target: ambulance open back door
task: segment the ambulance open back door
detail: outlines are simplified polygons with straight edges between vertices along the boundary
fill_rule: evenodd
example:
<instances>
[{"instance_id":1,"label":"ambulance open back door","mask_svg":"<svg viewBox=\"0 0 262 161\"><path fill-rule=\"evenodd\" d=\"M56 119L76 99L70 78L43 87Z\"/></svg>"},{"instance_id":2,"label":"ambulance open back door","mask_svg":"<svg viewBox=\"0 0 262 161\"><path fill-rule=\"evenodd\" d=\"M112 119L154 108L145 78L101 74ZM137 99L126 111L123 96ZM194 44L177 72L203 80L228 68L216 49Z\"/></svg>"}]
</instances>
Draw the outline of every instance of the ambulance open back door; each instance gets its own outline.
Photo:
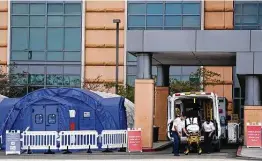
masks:
<instances>
[{"instance_id":1,"label":"ambulance open back door","mask_svg":"<svg viewBox=\"0 0 262 161\"><path fill-rule=\"evenodd\" d=\"M188 107L184 107L183 102L183 101L190 100L194 99L194 103L196 99L204 101L201 99L210 100L209 107L210 110L208 115L211 116L212 116L212 118L216 123L216 133L215 140L219 141L218 146L220 149L220 142L221 130L219 114L218 109L218 97L214 93L196 92L186 92L184 93L179 93L173 94L173 95L168 97L168 110L167 133L169 139L172 140L171 134L170 132L172 128L170 126L175 117L175 109L176 104L180 104L180 111L183 112L183 110L187 108ZM181 137L181 143L182 143L186 141L186 137ZM203 137L201 137L202 142L203 141ZM212 103L210 102L212 99ZM203 108L205 107L200 106Z\"/></svg>"},{"instance_id":2,"label":"ambulance open back door","mask_svg":"<svg viewBox=\"0 0 262 161\"><path fill-rule=\"evenodd\" d=\"M167 130L167 134L168 138L172 140L171 131L171 129L170 124L171 126L173 119L174 121L174 108L171 107L174 107L174 99L170 96L168 96L168 115L167 128L168 126Z\"/></svg>"}]
</instances>

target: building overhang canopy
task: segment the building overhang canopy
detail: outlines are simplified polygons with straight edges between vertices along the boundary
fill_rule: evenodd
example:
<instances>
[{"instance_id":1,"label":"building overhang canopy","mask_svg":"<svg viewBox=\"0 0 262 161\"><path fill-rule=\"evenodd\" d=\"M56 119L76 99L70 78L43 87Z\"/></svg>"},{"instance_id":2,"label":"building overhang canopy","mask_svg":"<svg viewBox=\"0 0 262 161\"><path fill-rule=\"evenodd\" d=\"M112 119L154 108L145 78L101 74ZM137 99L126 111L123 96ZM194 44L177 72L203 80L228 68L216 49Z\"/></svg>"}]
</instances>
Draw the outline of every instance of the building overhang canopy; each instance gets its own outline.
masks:
<instances>
[{"instance_id":1,"label":"building overhang canopy","mask_svg":"<svg viewBox=\"0 0 262 161\"><path fill-rule=\"evenodd\" d=\"M219 66L228 65L232 65L232 66L236 64L236 52L249 52L262 51L262 31L256 30L253 31L245 30L179 30L130 30L127 33L127 52L135 54L136 53L153 53L153 64L183 65L215 65Z\"/></svg>"}]
</instances>

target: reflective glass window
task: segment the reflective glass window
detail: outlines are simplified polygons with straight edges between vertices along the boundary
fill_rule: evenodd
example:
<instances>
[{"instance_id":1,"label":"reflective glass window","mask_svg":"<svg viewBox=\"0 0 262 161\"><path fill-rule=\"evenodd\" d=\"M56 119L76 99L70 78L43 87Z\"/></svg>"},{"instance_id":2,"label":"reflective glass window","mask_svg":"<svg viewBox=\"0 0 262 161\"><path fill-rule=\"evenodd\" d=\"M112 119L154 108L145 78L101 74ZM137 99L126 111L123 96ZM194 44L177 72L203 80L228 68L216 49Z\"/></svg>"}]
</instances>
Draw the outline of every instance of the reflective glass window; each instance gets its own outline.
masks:
<instances>
[{"instance_id":1,"label":"reflective glass window","mask_svg":"<svg viewBox=\"0 0 262 161\"><path fill-rule=\"evenodd\" d=\"M155 1L137 2L128 1L128 29L131 30L189 30L199 30L201 25L201 1Z\"/></svg>"}]
</instances>

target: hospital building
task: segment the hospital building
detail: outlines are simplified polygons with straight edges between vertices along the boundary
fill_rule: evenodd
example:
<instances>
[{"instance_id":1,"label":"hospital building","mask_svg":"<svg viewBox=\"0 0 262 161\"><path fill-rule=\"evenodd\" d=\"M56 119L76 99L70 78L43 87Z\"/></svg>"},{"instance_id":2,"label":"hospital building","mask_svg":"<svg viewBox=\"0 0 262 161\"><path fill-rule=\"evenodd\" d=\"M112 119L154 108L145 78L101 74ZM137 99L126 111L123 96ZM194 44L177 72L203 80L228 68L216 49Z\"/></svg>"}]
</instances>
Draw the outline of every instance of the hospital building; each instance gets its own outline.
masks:
<instances>
[{"instance_id":1,"label":"hospital building","mask_svg":"<svg viewBox=\"0 0 262 161\"><path fill-rule=\"evenodd\" d=\"M228 114L237 113L243 122L260 122L262 117L261 94L260 86L262 73L262 30L262 2L258 1L209 0L155 1L137 1L133 0L125 1L75 1L0 1L0 63L4 71L14 75L21 73L29 73L19 80L22 85L18 89L30 92L40 88L57 87L81 87L85 83L93 82L99 75L106 82L114 82L116 70L116 25L112 19L120 19L119 36L119 83L135 86L136 127L141 127L149 133L143 134L143 146L148 147L152 146L152 125L160 126L159 139L166 140L167 98L169 94L168 83L170 78L175 78L179 80L189 80L190 74L202 66L214 72L221 74L222 83L206 87L205 92L215 92L221 97L226 97L228 101ZM256 113L256 117L244 116L245 108L252 109ZM17 65L12 71L7 66L13 63ZM156 81L152 78L156 77Z\"/></svg>"}]
</instances>

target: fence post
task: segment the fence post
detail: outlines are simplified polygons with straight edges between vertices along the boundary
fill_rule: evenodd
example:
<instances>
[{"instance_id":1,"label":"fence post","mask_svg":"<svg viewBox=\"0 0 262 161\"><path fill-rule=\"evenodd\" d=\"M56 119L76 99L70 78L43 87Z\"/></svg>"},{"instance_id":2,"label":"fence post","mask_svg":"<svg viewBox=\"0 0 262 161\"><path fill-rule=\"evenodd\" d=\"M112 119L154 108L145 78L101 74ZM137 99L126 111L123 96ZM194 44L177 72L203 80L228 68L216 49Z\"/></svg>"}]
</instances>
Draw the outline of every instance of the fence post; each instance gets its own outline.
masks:
<instances>
[{"instance_id":1,"label":"fence post","mask_svg":"<svg viewBox=\"0 0 262 161\"><path fill-rule=\"evenodd\" d=\"M90 145L89 146L89 147L87 151L87 153L91 153L90 154L92 153Z\"/></svg>"},{"instance_id":2,"label":"fence post","mask_svg":"<svg viewBox=\"0 0 262 161\"><path fill-rule=\"evenodd\" d=\"M27 153L28 154L32 154L32 152L30 148L30 146L28 146Z\"/></svg>"},{"instance_id":3,"label":"fence post","mask_svg":"<svg viewBox=\"0 0 262 161\"><path fill-rule=\"evenodd\" d=\"M102 151L105 152L113 152L109 150L109 147L108 144L106 150Z\"/></svg>"},{"instance_id":4,"label":"fence post","mask_svg":"<svg viewBox=\"0 0 262 161\"><path fill-rule=\"evenodd\" d=\"M2 148L2 134L0 137L1 140L0 141L0 151Z\"/></svg>"},{"instance_id":5,"label":"fence post","mask_svg":"<svg viewBox=\"0 0 262 161\"><path fill-rule=\"evenodd\" d=\"M55 154L55 152L52 152L50 148L50 147L49 145L48 151L43 154Z\"/></svg>"},{"instance_id":6,"label":"fence post","mask_svg":"<svg viewBox=\"0 0 262 161\"><path fill-rule=\"evenodd\" d=\"M68 146L67 147L67 148L65 152L62 154L70 154L73 153L69 151Z\"/></svg>"},{"instance_id":7,"label":"fence post","mask_svg":"<svg viewBox=\"0 0 262 161\"><path fill-rule=\"evenodd\" d=\"M126 152L126 147L125 149L122 143L122 146L119 150L119 152Z\"/></svg>"}]
</instances>

